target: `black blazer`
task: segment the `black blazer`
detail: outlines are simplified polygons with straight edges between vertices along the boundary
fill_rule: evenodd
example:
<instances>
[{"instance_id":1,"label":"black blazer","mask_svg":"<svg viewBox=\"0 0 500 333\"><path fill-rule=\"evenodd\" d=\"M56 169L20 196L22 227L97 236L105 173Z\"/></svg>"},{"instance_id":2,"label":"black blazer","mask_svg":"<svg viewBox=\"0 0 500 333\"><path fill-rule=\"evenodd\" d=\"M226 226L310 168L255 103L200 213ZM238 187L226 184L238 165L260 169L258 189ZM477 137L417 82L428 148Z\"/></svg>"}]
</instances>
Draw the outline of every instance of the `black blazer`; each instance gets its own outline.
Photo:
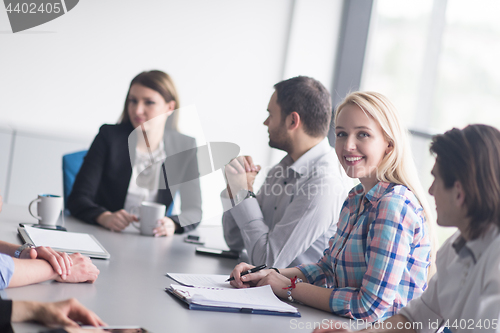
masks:
<instances>
[{"instance_id":1,"label":"black blazer","mask_svg":"<svg viewBox=\"0 0 500 333\"><path fill-rule=\"evenodd\" d=\"M90 147L75 181L71 194L68 198L67 207L72 215L88 223L97 224L96 217L106 211L114 212L123 209L132 173L131 159L128 146L129 136L134 129L130 122L113 125L103 125ZM177 229L176 234L196 228L201 219L201 195L199 179L197 178L180 185L176 185L181 197L181 214L177 216L171 216L172 220L181 227ZM165 130L164 145L167 157L183 152L183 159L175 163L175 171L179 172L199 175L196 153L196 143L194 138L172 131ZM169 206L173 201L170 189L164 177L160 177L160 186L158 191L157 202ZM191 223L185 226L185 221ZM136 151L131 151L132 155Z\"/></svg>"}]
</instances>

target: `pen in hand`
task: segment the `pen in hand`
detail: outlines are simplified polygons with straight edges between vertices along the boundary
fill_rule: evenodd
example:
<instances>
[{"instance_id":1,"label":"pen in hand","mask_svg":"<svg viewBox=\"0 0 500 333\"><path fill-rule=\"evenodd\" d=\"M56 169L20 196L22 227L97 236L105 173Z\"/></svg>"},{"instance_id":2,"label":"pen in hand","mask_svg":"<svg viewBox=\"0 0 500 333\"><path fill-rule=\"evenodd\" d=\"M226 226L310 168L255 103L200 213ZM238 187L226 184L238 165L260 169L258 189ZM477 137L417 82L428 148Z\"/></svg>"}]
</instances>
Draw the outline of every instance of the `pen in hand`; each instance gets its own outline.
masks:
<instances>
[{"instance_id":1,"label":"pen in hand","mask_svg":"<svg viewBox=\"0 0 500 333\"><path fill-rule=\"evenodd\" d=\"M260 266L252 268L252 269L246 271L241 273L240 276L246 275L247 274L254 273L261 270L266 268L268 266L264 265L260 265ZM234 277L229 277L225 282L233 281L234 279Z\"/></svg>"}]
</instances>

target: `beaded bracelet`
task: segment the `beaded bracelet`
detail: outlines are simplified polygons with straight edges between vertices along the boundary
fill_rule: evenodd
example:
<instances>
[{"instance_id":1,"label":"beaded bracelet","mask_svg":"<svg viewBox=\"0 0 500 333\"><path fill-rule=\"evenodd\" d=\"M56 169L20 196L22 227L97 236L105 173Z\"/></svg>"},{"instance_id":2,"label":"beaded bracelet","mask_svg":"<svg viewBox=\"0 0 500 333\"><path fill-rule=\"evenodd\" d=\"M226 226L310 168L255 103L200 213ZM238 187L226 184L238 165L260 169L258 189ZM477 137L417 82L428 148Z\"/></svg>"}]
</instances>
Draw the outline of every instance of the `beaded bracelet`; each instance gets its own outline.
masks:
<instances>
[{"instance_id":1,"label":"beaded bracelet","mask_svg":"<svg viewBox=\"0 0 500 333\"><path fill-rule=\"evenodd\" d=\"M282 288L283 290L287 290L287 299L291 302L295 302L295 301L291 295L293 289L295 289L297 284L302 282L304 281L296 276L295 277L291 279L291 285L287 286L289 287Z\"/></svg>"}]
</instances>

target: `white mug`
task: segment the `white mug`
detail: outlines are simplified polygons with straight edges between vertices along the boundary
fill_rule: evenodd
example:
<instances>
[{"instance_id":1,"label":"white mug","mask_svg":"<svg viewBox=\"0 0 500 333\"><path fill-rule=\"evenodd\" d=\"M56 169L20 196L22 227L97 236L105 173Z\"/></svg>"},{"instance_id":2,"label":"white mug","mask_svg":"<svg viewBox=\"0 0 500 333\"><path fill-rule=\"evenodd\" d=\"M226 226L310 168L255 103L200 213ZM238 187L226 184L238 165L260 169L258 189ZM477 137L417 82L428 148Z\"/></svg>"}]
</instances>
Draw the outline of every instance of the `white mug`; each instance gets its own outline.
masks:
<instances>
[{"instance_id":1,"label":"white mug","mask_svg":"<svg viewBox=\"0 0 500 333\"><path fill-rule=\"evenodd\" d=\"M30 202L29 207L29 211L31 215L35 218L39 220L39 224L46 225L55 226L63 208L63 197L55 195L49 194L39 194L37 199ZM32 205L37 201L37 215L34 215L32 211Z\"/></svg>"},{"instance_id":2,"label":"white mug","mask_svg":"<svg viewBox=\"0 0 500 333\"><path fill-rule=\"evenodd\" d=\"M132 225L138 229L142 235L153 236L154 234L153 230L158 226L157 221L161 219L165 216L166 209L165 205L153 202L142 202L140 208L140 213L138 217L139 219L139 227L132 221ZM133 213L139 207L134 207L131 210L131 214L138 215Z\"/></svg>"}]
</instances>

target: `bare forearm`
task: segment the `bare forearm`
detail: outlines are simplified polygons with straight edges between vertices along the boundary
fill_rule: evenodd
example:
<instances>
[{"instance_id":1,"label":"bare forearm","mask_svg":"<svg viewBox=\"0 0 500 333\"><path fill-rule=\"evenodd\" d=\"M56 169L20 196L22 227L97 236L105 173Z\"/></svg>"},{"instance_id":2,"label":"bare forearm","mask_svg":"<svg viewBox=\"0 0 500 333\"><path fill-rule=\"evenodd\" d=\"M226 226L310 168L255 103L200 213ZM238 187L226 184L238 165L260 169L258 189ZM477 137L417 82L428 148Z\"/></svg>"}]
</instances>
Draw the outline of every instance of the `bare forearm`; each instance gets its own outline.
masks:
<instances>
[{"instance_id":1,"label":"bare forearm","mask_svg":"<svg viewBox=\"0 0 500 333\"><path fill-rule=\"evenodd\" d=\"M13 301L12 306L11 322L22 322L26 321L33 320L37 311L38 311L39 303L30 301Z\"/></svg>"},{"instance_id":2,"label":"bare forearm","mask_svg":"<svg viewBox=\"0 0 500 333\"><path fill-rule=\"evenodd\" d=\"M47 261L43 260L29 259L14 259L15 269L12 277L8 287L14 287L23 286L27 285L55 279L58 275L53 269L51 265Z\"/></svg>"},{"instance_id":3,"label":"bare forearm","mask_svg":"<svg viewBox=\"0 0 500 333\"><path fill-rule=\"evenodd\" d=\"M14 256L15 251L19 248L20 245L12 244L4 241L0 241L0 253L3 253L12 256Z\"/></svg>"},{"instance_id":4,"label":"bare forearm","mask_svg":"<svg viewBox=\"0 0 500 333\"><path fill-rule=\"evenodd\" d=\"M104 225L104 221L106 217L112 214L110 211L107 211L101 214L96 218L96 222L101 225Z\"/></svg>"},{"instance_id":5,"label":"bare forearm","mask_svg":"<svg viewBox=\"0 0 500 333\"><path fill-rule=\"evenodd\" d=\"M305 275L297 268L293 267L291 268L279 269L280 274L281 274L291 279L292 278L296 276L301 279L305 281L306 279Z\"/></svg>"},{"instance_id":6,"label":"bare forearm","mask_svg":"<svg viewBox=\"0 0 500 333\"><path fill-rule=\"evenodd\" d=\"M330 305L330 298L332 291L332 289L317 286L306 283L298 283L296 288L292 290L292 294L291 294L294 299L312 307L329 312L331 312ZM297 268L296 270L300 272Z\"/></svg>"}]
</instances>

